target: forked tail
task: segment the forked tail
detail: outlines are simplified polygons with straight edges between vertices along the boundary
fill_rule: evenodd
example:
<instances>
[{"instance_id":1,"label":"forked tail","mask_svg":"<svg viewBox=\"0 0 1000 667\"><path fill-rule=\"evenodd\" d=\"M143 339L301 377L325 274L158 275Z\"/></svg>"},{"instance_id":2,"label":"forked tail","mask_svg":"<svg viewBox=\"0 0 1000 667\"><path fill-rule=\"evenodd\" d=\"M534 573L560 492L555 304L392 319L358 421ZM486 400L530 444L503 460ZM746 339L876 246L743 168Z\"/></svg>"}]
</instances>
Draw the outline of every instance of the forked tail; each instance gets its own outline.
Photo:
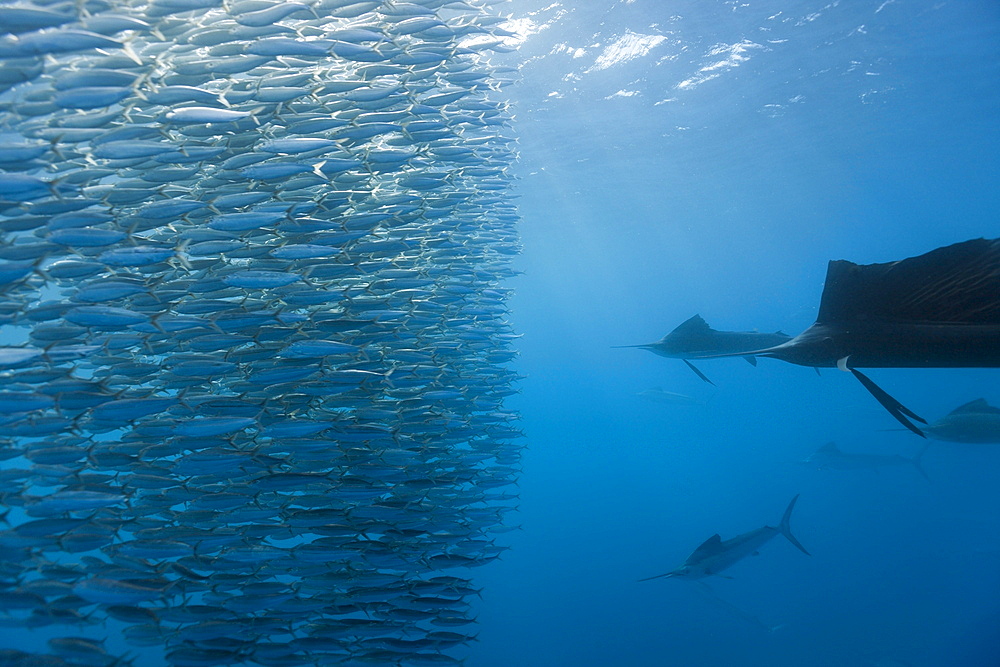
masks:
<instances>
[{"instance_id":1,"label":"forked tail","mask_svg":"<svg viewBox=\"0 0 1000 667\"><path fill-rule=\"evenodd\" d=\"M796 495L791 501L786 509L779 525L779 530L783 536L787 539L802 552L807 555L811 555L794 536L791 532L790 527L790 518L794 507L800 495Z\"/></svg>"}]
</instances>

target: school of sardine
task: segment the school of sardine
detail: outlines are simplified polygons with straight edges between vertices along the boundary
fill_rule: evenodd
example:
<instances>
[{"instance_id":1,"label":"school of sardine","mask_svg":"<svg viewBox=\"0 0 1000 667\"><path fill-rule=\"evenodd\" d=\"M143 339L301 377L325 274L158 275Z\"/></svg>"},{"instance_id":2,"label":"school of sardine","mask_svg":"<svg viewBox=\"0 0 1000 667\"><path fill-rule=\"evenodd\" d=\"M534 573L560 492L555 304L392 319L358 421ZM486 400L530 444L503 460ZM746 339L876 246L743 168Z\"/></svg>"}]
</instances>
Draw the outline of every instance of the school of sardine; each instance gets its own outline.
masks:
<instances>
[{"instance_id":1,"label":"school of sardine","mask_svg":"<svg viewBox=\"0 0 1000 667\"><path fill-rule=\"evenodd\" d=\"M497 62L504 34L494 0L21 0L0 3L0 540L0 665L348 665L457 665L474 632L472 569L499 557L521 449L516 415L503 404L518 379L505 305L518 247L510 170L517 154L502 90L516 71ZM43 650L32 644L41 627L49 641Z\"/></svg>"}]
</instances>

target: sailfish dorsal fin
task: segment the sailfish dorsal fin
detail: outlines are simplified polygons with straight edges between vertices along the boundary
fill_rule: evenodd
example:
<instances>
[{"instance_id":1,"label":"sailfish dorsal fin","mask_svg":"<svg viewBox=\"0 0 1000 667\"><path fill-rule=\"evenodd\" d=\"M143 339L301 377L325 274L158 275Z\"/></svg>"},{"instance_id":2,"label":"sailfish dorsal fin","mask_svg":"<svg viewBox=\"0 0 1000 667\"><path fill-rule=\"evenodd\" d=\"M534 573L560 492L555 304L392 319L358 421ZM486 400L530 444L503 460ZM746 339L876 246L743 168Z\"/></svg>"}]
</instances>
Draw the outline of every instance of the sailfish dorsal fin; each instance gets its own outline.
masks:
<instances>
[{"instance_id":1,"label":"sailfish dorsal fin","mask_svg":"<svg viewBox=\"0 0 1000 667\"><path fill-rule=\"evenodd\" d=\"M985 399L980 398L960 406L951 411L950 415L961 414L978 414L991 413L995 414L1000 413L1000 408L989 405Z\"/></svg>"},{"instance_id":2,"label":"sailfish dorsal fin","mask_svg":"<svg viewBox=\"0 0 1000 667\"><path fill-rule=\"evenodd\" d=\"M688 561L697 561L720 553L724 550L722 544L721 538L719 534L715 534L699 545L691 555Z\"/></svg>"},{"instance_id":3,"label":"sailfish dorsal fin","mask_svg":"<svg viewBox=\"0 0 1000 667\"><path fill-rule=\"evenodd\" d=\"M922 255L888 263L860 265L844 260L830 261L817 321L821 323L864 322L979 324L1000 324L1000 240L976 239L933 250Z\"/></svg>"},{"instance_id":4,"label":"sailfish dorsal fin","mask_svg":"<svg viewBox=\"0 0 1000 667\"><path fill-rule=\"evenodd\" d=\"M670 336L698 336L715 332L701 316L695 315L679 325L671 332Z\"/></svg>"}]
</instances>

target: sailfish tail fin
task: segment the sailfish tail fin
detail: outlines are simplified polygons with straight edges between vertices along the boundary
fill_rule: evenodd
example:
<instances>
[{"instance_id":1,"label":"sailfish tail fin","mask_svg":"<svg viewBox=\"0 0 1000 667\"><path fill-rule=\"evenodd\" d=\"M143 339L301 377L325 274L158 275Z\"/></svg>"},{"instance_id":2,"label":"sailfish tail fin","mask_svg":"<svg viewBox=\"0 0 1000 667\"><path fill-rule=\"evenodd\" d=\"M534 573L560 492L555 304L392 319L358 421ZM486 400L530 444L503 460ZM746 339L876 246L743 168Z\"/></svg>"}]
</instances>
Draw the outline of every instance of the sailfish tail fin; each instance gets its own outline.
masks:
<instances>
[{"instance_id":1,"label":"sailfish tail fin","mask_svg":"<svg viewBox=\"0 0 1000 667\"><path fill-rule=\"evenodd\" d=\"M786 509L779 525L779 530L783 536L787 539L796 547L806 555L811 555L795 537L791 532L790 525L790 520L791 514L800 495L797 494L790 502Z\"/></svg>"}]
</instances>

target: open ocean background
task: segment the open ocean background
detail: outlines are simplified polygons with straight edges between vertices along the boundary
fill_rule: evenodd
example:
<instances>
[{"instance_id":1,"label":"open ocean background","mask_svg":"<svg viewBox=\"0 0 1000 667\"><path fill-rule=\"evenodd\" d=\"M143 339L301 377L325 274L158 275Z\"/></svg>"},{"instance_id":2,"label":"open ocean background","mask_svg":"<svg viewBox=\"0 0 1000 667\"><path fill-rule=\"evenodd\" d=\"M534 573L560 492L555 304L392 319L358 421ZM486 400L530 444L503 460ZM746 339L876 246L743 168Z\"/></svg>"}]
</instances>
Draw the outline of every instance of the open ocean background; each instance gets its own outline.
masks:
<instances>
[{"instance_id":1,"label":"open ocean background","mask_svg":"<svg viewBox=\"0 0 1000 667\"><path fill-rule=\"evenodd\" d=\"M520 356L512 367L526 377L506 406L521 413L525 450L518 483L519 507L505 519L520 528L497 537L509 550L488 566L464 571L481 591L466 667L997 667L1000 654L1000 446L932 442L923 460L930 483L909 465L875 471L820 470L799 463L828 441L848 451L913 457L924 443L898 426L853 377L763 359L756 368L736 358L698 363L717 386L704 383L679 361L612 346L654 342L695 313L717 329L799 332L814 322L829 259L885 263L972 238L1000 236L1000 7L996 0L844 0L794 1L650 0L514 0L498 8L512 15L506 52L494 58L520 68L519 82L502 90L513 104L520 159L515 168L522 248L509 307ZM1000 369L874 369L871 378L930 422L979 397L1000 406ZM707 585L676 579L636 581L674 569L714 532L726 539L777 521L797 493L791 530L813 555L807 558L780 536ZM49 632L3 627L2 646L44 651ZM136 667L161 664L150 652L124 645L114 630L107 647L132 651ZM656 387L690 399L656 404L636 395Z\"/></svg>"},{"instance_id":2,"label":"open ocean background","mask_svg":"<svg viewBox=\"0 0 1000 667\"><path fill-rule=\"evenodd\" d=\"M718 388L703 383L679 361L610 346L653 342L697 312L717 329L800 332L814 321L828 260L895 261L964 239L1000 236L1000 5L993 1L726 2L641 0L557 3L514 1L523 81L512 89L519 137L522 253L512 310L526 380L512 404L522 412L528 441L520 487L520 524L502 561L478 572L484 591L470 666L903 667L1000 665L1000 450L933 442L924 459L931 484L909 466L875 472L814 469L796 464L830 440L846 451L913 456L922 443L895 422L850 375L762 360L757 368L735 359L699 363ZM789 499L799 492L791 529L813 555L809 559L780 537L709 584L721 604L690 581L635 581L676 567L707 537L718 531L724 539L778 520ZM875 370L871 377L929 421L976 397L1000 403L1000 377L995 370ZM696 405L645 403L636 393L656 386L695 398Z\"/></svg>"}]
</instances>

